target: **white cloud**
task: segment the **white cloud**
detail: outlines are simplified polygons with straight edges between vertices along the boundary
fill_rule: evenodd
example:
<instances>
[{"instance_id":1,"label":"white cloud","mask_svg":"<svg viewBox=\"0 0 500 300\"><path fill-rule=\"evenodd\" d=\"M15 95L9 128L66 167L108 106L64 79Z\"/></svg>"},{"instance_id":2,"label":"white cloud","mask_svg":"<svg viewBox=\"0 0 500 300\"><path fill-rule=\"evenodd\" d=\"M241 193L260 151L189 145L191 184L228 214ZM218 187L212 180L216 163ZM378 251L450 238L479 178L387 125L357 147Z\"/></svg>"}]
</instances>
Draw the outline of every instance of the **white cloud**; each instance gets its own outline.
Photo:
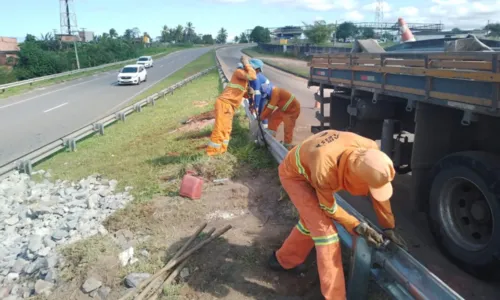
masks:
<instances>
[{"instance_id":1,"label":"white cloud","mask_svg":"<svg viewBox=\"0 0 500 300\"><path fill-rule=\"evenodd\" d=\"M375 12L377 8L380 5L376 2L372 2L372 3L364 5L362 8L363 10L368 11ZM382 11L385 13L386 13L390 12L392 8L390 4L387 2L383 1L381 4Z\"/></svg>"},{"instance_id":2,"label":"white cloud","mask_svg":"<svg viewBox=\"0 0 500 300\"><path fill-rule=\"evenodd\" d=\"M493 21L500 19L500 7L498 1L486 0L487 1L451 0L432 0L432 4L427 11L423 12L422 14L430 19L437 19L444 23L446 27L458 27L464 29L479 28L485 26L489 18Z\"/></svg>"},{"instance_id":3,"label":"white cloud","mask_svg":"<svg viewBox=\"0 0 500 300\"><path fill-rule=\"evenodd\" d=\"M334 9L343 9L347 10L354 9L357 5L357 1L353 0L354 1L344 0L263 0L263 4L275 4L280 3L288 6L303 7L311 10L320 11L328 11Z\"/></svg>"},{"instance_id":4,"label":"white cloud","mask_svg":"<svg viewBox=\"0 0 500 300\"><path fill-rule=\"evenodd\" d=\"M351 11L346 13L345 15L345 19L349 21L362 21L364 19L364 15L360 13L361 12L354 10L356 11Z\"/></svg>"}]
</instances>

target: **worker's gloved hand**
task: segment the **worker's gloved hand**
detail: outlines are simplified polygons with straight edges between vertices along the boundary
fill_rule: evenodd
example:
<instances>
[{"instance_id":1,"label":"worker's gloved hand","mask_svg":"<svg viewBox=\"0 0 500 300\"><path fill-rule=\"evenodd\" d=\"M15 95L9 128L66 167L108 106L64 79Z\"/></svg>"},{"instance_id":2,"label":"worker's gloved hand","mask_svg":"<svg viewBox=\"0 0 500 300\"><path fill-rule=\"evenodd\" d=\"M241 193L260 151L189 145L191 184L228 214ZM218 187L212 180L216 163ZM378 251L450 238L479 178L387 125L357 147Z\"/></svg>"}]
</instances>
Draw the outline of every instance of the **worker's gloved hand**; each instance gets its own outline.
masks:
<instances>
[{"instance_id":1,"label":"worker's gloved hand","mask_svg":"<svg viewBox=\"0 0 500 300\"><path fill-rule=\"evenodd\" d=\"M247 57L243 56L241 56L240 61L244 66L249 64L249 61Z\"/></svg>"},{"instance_id":2,"label":"worker's gloved hand","mask_svg":"<svg viewBox=\"0 0 500 300\"><path fill-rule=\"evenodd\" d=\"M383 237L383 236L372 228L366 223L363 222L353 229L359 235L365 238L369 244L373 246L378 247L382 246L384 242Z\"/></svg>"},{"instance_id":3,"label":"worker's gloved hand","mask_svg":"<svg viewBox=\"0 0 500 300\"><path fill-rule=\"evenodd\" d=\"M383 235L392 242L396 244L406 250L407 250L407 246L406 242L402 239L402 237L395 233L394 229L386 229L384 230L383 231Z\"/></svg>"}]
</instances>

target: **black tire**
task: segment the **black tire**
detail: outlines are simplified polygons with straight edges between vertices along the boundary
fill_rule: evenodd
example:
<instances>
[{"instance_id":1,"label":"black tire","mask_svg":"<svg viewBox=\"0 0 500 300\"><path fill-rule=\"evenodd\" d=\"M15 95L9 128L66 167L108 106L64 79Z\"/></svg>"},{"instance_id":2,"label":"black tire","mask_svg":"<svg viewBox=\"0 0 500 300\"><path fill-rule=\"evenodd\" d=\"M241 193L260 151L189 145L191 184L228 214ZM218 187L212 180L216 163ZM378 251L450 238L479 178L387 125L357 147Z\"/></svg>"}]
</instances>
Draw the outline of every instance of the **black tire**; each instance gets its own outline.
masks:
<instances>
[{"instance_id":1,"label":"black tire","mask_svg":"<svg viewBox=\"0 0 500 300\"><path fill-rule=\"evenodd\" d=\"M429 202L429 219L431 230L440 248L465 271L476 277L483 279L490 279L497 271L499 266L500 238L500 158L489 153L472 151L452 154L444 158L435 165L432 172L432 181Z\"/></svg>"},{"instance_id":2,"label":"black tire","mask_svg":"<svg viewBox=\"0 0 500 300\"><path fill-rule=\"evenodd\" d=\"M147 80L147 76L146 74L144 81L145 83Z\"/></svg>"},{"instance_id":3,"label":"black tire","mask_svg":"<svg viewBox=\"0 0 500 300\"><path fill-rule=\"evenodd\" d=\"M140 85L141 83L141 79L139 76L138 81L136 85Z\"/></svg>"}]
</instances>

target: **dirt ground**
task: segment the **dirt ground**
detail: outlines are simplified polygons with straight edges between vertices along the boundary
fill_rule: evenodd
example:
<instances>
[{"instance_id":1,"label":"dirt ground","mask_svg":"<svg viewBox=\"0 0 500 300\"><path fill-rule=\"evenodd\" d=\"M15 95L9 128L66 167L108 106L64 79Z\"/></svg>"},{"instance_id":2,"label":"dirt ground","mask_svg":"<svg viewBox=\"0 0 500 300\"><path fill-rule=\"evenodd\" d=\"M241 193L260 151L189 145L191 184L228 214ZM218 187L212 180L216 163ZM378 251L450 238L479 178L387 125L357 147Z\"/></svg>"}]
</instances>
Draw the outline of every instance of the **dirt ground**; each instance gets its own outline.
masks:
<instances>
[{"instance_id":1,"label":"dirt ground","mask_svg":"<svg viewBox=\"0 0 500 300\"><path fill-rule=\"evenodd\" d=\"M289 200L278 201L280 194L279 181L276 170L247 171L242 169L240 175L232 181L219 185L209 182L205 183L202 198L198 200L191 200L179 197L158 197L149 202L133 205L109 219L106 225L110 233L125 229L130 230L134 236L136 253L146 249L150 254L149 258L140 257L140 261L134 265L124 268L120 268L113 246L104 241L97 242L101 248L98 257L93 262L68 259L77 265L87 264L85 272L69 281L60 287L51 295L50 299L92 299L78 290L86 276L93 276L102 280L103 284L113 289L108 299L118 299L127 291L123 284L123 277L132 272L148 272L153 273L166 263L175 251L183 245L201 223L208 222L207 230L213 227L219 229L229 224L233 227L230 231L192 256L187 265L190 275L165 291L162 299L312 299L321 299L318 278L313 254L308 258L308 271L304 274L275 273L267 269L266 264L271 252L279 247L297 221L297 215ZM377 288L373 286L370 299L386 299ZM343 260L348 261L348 256Z\"/></svg>"}]
</instances>

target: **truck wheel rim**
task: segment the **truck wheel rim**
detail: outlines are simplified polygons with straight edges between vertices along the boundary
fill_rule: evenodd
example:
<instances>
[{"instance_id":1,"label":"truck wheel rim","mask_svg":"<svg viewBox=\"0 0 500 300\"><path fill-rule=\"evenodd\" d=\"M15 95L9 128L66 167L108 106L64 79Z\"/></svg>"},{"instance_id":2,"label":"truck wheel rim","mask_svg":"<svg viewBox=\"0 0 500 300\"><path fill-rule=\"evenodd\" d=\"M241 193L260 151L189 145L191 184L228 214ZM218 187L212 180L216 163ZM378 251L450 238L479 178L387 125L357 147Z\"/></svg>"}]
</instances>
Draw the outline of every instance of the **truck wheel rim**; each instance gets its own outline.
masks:
<instances>
[{"instance_id":1,"label":"truck wheel rim","mask_svg":"<svg viewBox=\"0 0 500 300\"><path fill-rule=\"evenodd\" d=\"M468 251L479 251L487 247L492 237L493 225L493 216L484 192L475 184L466 178L453 178L448 180L441 191L440 212L443 223L444 229L455 244Z\"/></svg>"}]
</instances>

